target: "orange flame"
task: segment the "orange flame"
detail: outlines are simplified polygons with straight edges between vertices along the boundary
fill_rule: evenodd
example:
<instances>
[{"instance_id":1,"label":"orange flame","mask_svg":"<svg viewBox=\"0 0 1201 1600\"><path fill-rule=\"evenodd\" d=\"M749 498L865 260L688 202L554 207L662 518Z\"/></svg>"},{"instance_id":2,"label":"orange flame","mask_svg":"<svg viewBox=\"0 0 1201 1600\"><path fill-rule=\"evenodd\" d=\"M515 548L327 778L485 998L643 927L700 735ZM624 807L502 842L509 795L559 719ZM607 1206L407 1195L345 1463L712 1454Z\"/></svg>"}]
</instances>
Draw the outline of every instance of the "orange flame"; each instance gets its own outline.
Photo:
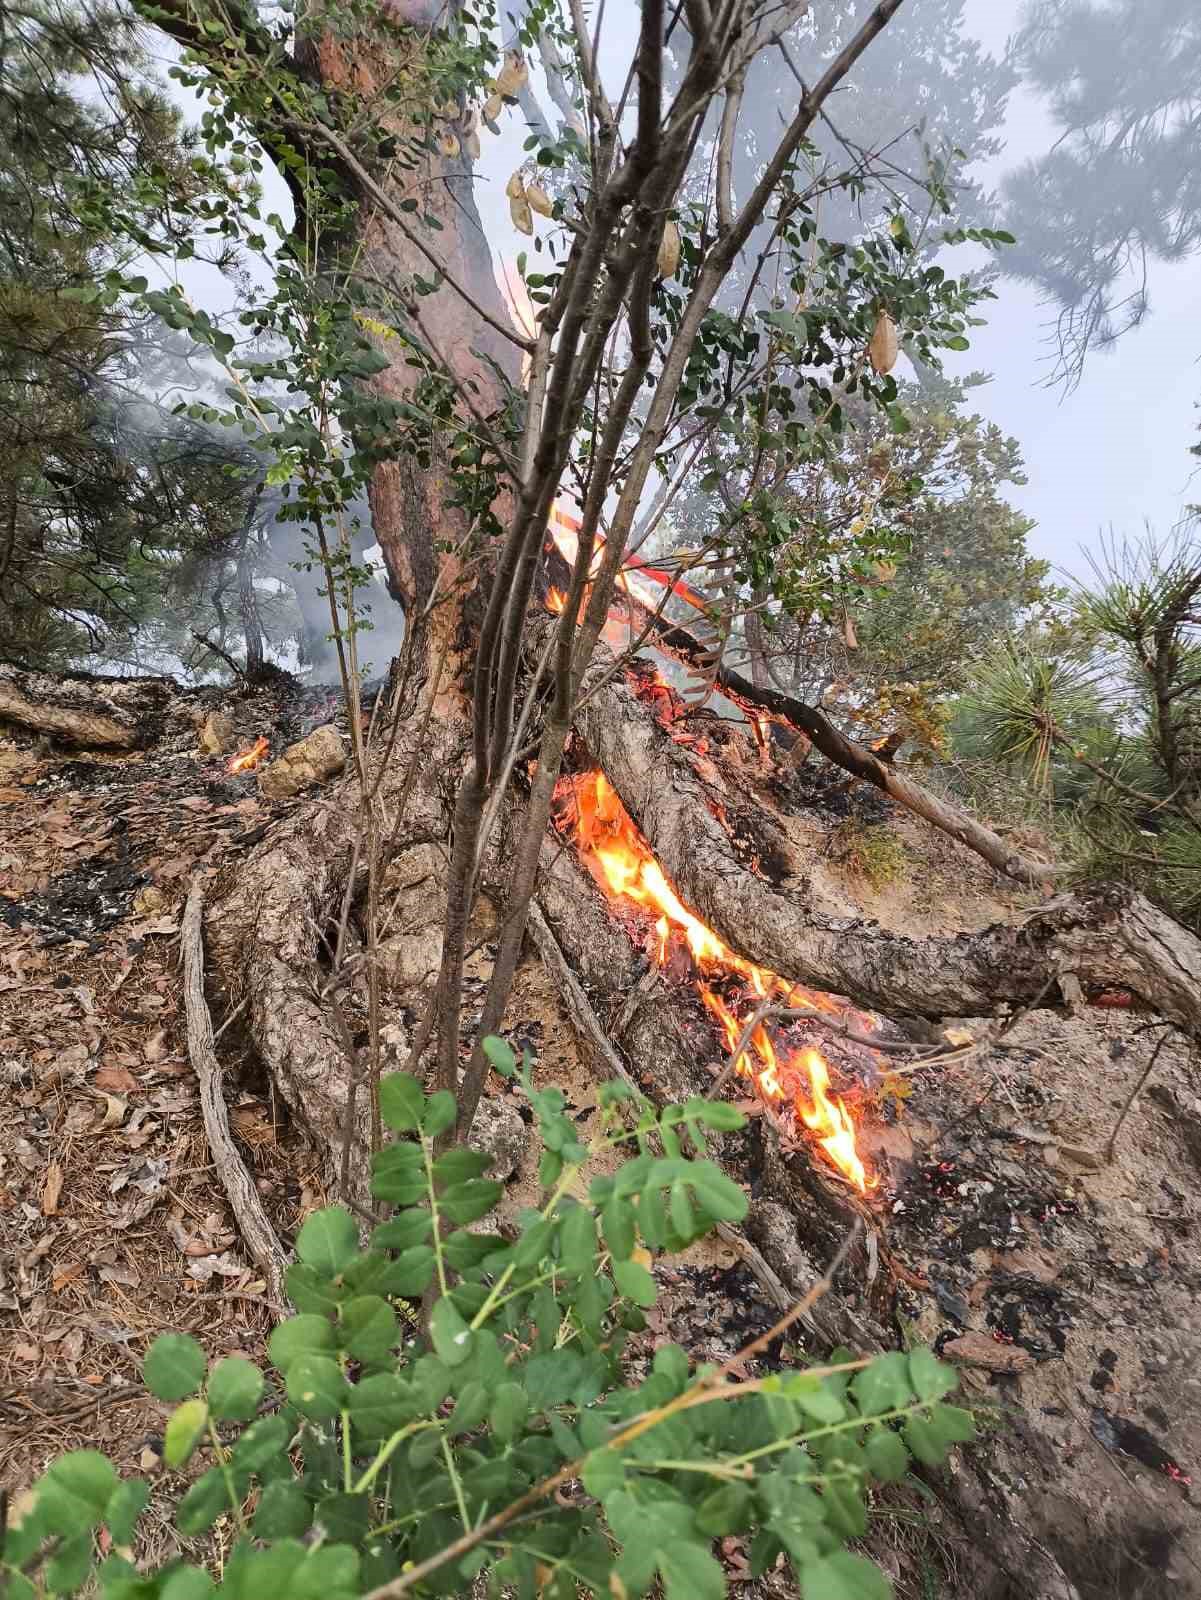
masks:
<instances>
[{"instance_id":1,"label":"orange flame","mask_svg":"<svg viewBox=\"0 0 1201 1600\"><path fill-rule=\"evenodd\" d=\"M253 745L238 753L229 760L226 769L228 773L233 774L251 770L258 766L270 750L269 740L264 736L259 736Z\"/></svg>"},{"instance_id":2,"label":"orange flame","mask_svg":"<svg viewBox=\"0 0 1201 1600\"><path fill-rule=\"evenodd\" d=\"M547 610L556 615L561 614L565 608L567 596L565 592L555 587L550 587L546 599Z\"/></svg>"},{"instance_id":3,"label":"orange flame","mask_svg":"<svg viewBox=\"0 0 1201 1600\"><path fill-rule=\"evenodd\" d=\"M575 803L561 809L559 821L571 830L582 859L600 888L611 898L637 906L654 917L653 959L661 966L667 963L674 935L686 944L701 975L696 981L700 999L717 1022L731 1052L735 1047L756 1003L767 998L794 1007L838 1013L840 1009L828 996L789 984L775 974L737 955L679 899L603 772L595 771L576 778L560 780L559 799ZM788 1052L783 1060L762 1024L756 1028L737 1071L751 1078L765 1099L791 1103L829 1162L863 1193L876 1186L857 1151L854 1120L841 1097L831 1096L829 1066L819 1051L810 1047ZM741 1018L707 979L719 980L737 974L748 987Z\"/></svg>"}]
</instances>

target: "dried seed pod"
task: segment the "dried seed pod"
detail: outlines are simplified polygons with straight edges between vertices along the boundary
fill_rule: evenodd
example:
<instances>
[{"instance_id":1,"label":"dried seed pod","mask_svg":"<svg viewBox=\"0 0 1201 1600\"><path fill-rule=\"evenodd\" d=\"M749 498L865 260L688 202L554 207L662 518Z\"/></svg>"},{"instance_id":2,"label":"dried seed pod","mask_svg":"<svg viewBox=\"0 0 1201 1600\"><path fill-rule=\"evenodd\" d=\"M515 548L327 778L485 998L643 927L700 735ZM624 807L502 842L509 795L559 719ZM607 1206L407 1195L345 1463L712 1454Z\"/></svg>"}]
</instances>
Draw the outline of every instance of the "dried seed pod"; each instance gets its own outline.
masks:
<instances>
[{"instance_id":1,"label":"dried seed pod","mask_svg":"<svg viewBox=\"0 0 1201 1600\"><path fill-rule=\"evenodd\" d=\"M452 160L460 154L461 147L460 140L452 131L446 130L440 137L438 141L438 147L443 156Z\"/></svg>"},{"instance_id":2,"label":"dried seed pod","mask_svg":"<svg viewBox=\"0 0 1201 1600\"><path fill-rule=\"evenodd\" d=\"M843 635L845 644L848 650L856 650L858 646L857 636L852 619L849 612L845 612L843 622Z\"/></svg>"},{"instance_id":3,"label":"dried seed pod","mask_svg":"<svg viewBox=\"0 0 1201 1600\"><path fill-rule=\"evenodd\" d=\"M532 210L546 217L553 217L553 204L546 192L536 183L530 183L525 186L525 195Z\"/></svg>"},{"instance_id":4,"label":"dried seed pod","mask_svg":"<svg viewBox=\"0 0 1201 1600\"><path fill-rule=\"evenodd\" d=\"M530 205L523 192L520 197L514 196L510 197L510 213L513 224L519 232L528 235L533 234L533 223Z\"/></svg>"},{"instance_id":5,"label":"dried seed pod","mask_svg":"<svg viewBox=\"0 0 1201 1600\"><path fill-rule=\"evenodd\" d=\"M439 114L444 120L453 121L459 117L460 111L459 103L456 99L452 98L444 102L439 109Z\"/></svg>"},{"instance_id":6,"label":"dried seed pod","mask_svg":"<svg viewBox=\"0 0 1201 1600\"><path fill-rule=\"evenodd\" d=\"M680 264L681 250L681 243L679 230L675 222L669 219L665 224L659 247L657 263L659 276L663 278L673 278Z\"/></svg>"},{"instance_id":7,"label":"dried seed pod","mask_svg":"<svg viewBox=\"0 0 1201 1600\"><path fill-rule=\"evenodd\" d=\"M507 181L505 191L506 196L511 199L524 199L526 195L525 185L520 169L516 169Z\"/></svg>"},{"instance_id":8,"label":"dried seed pod","mask_svg":"<svg viewBox=\"0 0 1201 1600\"><path fill-rule=\"evenodd\" d=\"M504 101L502 95L498 92L493 92L487 99L482 108L482 119L494 133L498 132L497 121L504 107Z\"/></svg>"},{"instance_id":9,"label":"dried seed pod","mask_svg":"<svg viewBox=\"0 0 1201 1600\"><path fill-rule=\"evenodd\" d=\"M463 149L472 160L480 160L482 150L479 135L478 114L474 108L469 108L466 114L462 134Z\"/></svg>"},{"instance_id":10,"label":"dried seed pod","mask_svg":"<svg viewBox=\"0 0 1201 1600\"><path fill-rule=\"evenodd\" d=\"M880 310L869 342L868 353L875 372L880 375L890 372L897 361L899 350L899 343L896 325L887 310Z\"/></svg>"},{"instance_id":11,"label":"dried seed pod","mask_svg":"<svg viewBox=\"0 0 1201 1600\"><path fill-rule=\"evenodd\" d=\"M515 53L506 54L504 64L496 80L496 89L503 97L516 99L528 81L528 68L523 58Z\"/></svg>"}]
</instances>

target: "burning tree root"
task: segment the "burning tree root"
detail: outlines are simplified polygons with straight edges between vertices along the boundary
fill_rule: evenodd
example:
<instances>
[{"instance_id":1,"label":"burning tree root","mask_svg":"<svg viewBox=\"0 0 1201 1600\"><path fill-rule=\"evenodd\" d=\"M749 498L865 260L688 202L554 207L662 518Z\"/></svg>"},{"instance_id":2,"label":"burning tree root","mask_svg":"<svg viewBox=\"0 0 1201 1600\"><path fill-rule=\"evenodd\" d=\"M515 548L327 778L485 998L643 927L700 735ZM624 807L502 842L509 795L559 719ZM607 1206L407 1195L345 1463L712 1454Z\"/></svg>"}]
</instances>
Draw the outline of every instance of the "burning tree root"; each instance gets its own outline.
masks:
<instances>
[{"instance_id":1,"label":"burning tree root","mask_svg":"<svg viewBox=\"0 0 1201 1600\"><path fill-rule=\"evenodd\" d=\"M611 1076L625 1081L641 1093L645 1093L607 1035L539 907L535 904L530 907L529 926L531 937L548 971L555 982L573 1023L600 1078ZM740 1257L779 1312L787 1312L795 1300L759 1251L740 1230L725 1222L716 1224L716 1232Z\"/></svg>"},{"instance_id":2,"label":"burning tree root","mask_svg":"<svg viewBox=\"0 0 1201 1600\"><path fill-rule=\"evenodd\" d=\"M279 1312L285 1304L284 1275L287 1260L231 1135L222 1090L222 1071L215 1052L211 1016L205 999L202 923L203 891L201 879L196 876L191 885L181 926L181 944L189 1057L199 1081L202 1113L208 1144L234 1218L253 1260L263 1273L271 1306Z\"/></svg>"},{"instance_id":3,"label":"burning tree root","mask_svg":"<svg viewBox=\"0 0 1201 1600\"><path fill-rule=\"evenodd\" d=\"M584 704L576 724L598 764L620 796L682 900L734 949L781 976L892 1014L930 1017L984 1015L1036 1000L1059 974L1073 973L1088 991L1127 990L1144 1006L1194 1035L1201 1034L1201 941L1141 896L1120 885L1092 886L1045 902L1020 925L996 925L975 934L917 940L864 923L822 924L806 913L801 897L758 876L740 861L711 804L722 794L711 793L681 750L622 678L600 684L609 663L599 658L584 682L597 690Z\"/></svg>"}]
</instances>

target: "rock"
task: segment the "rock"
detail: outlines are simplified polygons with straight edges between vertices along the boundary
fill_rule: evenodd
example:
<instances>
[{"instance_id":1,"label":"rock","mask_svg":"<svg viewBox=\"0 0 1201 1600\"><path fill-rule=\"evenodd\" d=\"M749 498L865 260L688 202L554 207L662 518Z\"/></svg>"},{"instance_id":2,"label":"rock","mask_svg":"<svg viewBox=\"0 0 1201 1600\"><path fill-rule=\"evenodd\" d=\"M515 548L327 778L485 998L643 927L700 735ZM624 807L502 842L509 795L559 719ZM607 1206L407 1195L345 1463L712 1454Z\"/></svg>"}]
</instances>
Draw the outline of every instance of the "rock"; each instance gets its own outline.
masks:
<instances>
[{"instance_id":1,"label":"rock","mask_svg":"<svg viewBox=\"0 0 1201 1600\"><path fill-rule=\"evenodd\" d=\"M199 730L199 744L201 749L209 755L217 756L230 752L235 746L237 735L232 719L224 712L216 711L209 714Z\"/></svg>"},{"instance_id":2,"label":"rock","mask_svg":"<svg viewBox=\"0 0 1201 1600\"><path fill-rule=\"evenodd\" d=\"M488 1175L502 1183L513 1174L519 1164L529 1139L529 1131L515 1106L503 1100L485 1096L480 1100L472 1126L469 1141L470 1147L493 1156Z\"/></svg>"},{"instance_id":3,"label":"rock","mask_svg":"<svg viewBox=\"0 0 1201 1600\"><path fill-rule=\"evenodd\" d=\"M289 797L342 771L346 762L345 748L338 730L331 724L325 724L287 749L279 758L263 768L259 776L259 791L265 799L276 799Z\"/></svg>"}]
</instances>

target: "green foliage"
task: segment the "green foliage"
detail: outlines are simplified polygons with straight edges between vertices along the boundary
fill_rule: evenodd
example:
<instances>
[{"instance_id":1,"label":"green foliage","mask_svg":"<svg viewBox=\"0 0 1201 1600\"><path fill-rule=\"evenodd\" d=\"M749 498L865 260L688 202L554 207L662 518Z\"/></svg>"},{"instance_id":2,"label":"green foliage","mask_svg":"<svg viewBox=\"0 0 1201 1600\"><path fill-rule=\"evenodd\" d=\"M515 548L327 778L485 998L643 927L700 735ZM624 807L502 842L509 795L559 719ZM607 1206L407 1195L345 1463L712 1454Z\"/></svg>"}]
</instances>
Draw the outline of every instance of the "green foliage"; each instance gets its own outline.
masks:
<instances>
[{"instance_id":1,"label":"green foliage","mask_svg":"<svg viewBox=\"0 0 1201 1600\"><path fill-rule=\"evenodd\" d=\"M148 1492L94 1451L73 1452L50 1465L20 1526L9 1527L1 1568L12 1594L70 1594L93 1578L104 1600L193 1600L208 1594L354 1600L403 1575L418 1595L459 1594L482 1573L490 1594L644 1596L657 1582L672 1600L720 1599L726 1584L712 1541L731 1532L747 1534L756 1575L786 1554L809 1600L887 1600L891 1588L873 1564L844 1548L866 1528L868 1485L903 1478L913 1460L933 1467L973 1432L970 1416L945 1402L956 1378L925 1349L859 1362L837 1351L829 1366L737 1382L693 1363L679 1346L661 1345L645 1377L626 1370L624 1345L657 1293L646 1249L676 1250L747 1207L742 1191L704 1154L706 1132L737 1123L732 1108L698 1099L658 1114L622 1083L605 1086L600 1129L586 1150L558 1088L537 1089L502 1040L488 1041L497 1068L520 1077L556 1172L542 1208L524 1213L516 1239L468 1229L498 1195L475 1151L434 1145L453 1109L403 1075L385 1080L380 1106L396 1137L373 1161L373 1189L400 1207L362 1246L354 1219L333 1207L306 1220L288 1286L299 1313L278 1325L269 1344L276 1377L259 1419L265 1376L241 1357L207 1365L198 1345L184 1335L161 1335L146 1355L145 1380L158 1397L179 1402L166 1427L166 1458L174 1470L196 1460L196 1475L174 1509L177 1530L194 1540L228 1517L237 1531L217 1581L194 1559L136 1572L127 1555ZM430 1290L427 1332L402 1335L397 1313ZM629 1154L615 1171L585 1179L591 1157L621 1147ZM93 1535L104 1526L116 1551L97 1566ZM563 1501L554 1490L581 1479L584 1492Z\"/></svg>"},{"instance_id":2,"label":"green foliage","mask_svg":"<svg viewBox=\"0 0 1201 1600\"><path fill-rule=\"evenodd\" d=\"M1175 263L1194 255L1201 243L1201 198L1195 176L1201 161L1201 135L1194 109L1201 89L1201 30L1194 10L1162 0L1029 0L1011 47L1012 58L1030 90L1043 100L1055 131L1046 153L1008 174L1001 189L1004 212L1022 242L1003 262L1003 269L1033 285L1059 312L1056 329L1060 357L1056 376L1077 383L1088 353L1102 350L1144 318L1149 310L1148 271L1153 262Z\"/></svg>"},{"instance_id":3,"label":"green foliage","mask_svg":"<svg viewBox=\"0 0 1201 1600\"><path fill-rule=\"evenodd\" d=\"M831 843L835 858L842 862L848 870L862 877L873 890L879 891L903 879L909 864L905 846L883 825L869 826L851 818L835 830Z\"/></svg>"},{"instance_id":4,"label":"green foliage","mask_svg":"<svg viewBox=\"0 0 1201 1600\"><path fill-rule=\"evenodd\" d=\"M1032 790L1043 812L1060 830L1062 851L1089 877L1115 877L1139 887L1192 927L1201 925L1201 642L1201 571L1193 522L1187 521L1167 540L1132 541L1104 548L1089 582L1073 586L1052 626L1004 645L979 663L970 686L958 703L952 729L957 751L973 763L990 762Z\"/></svg>"}]
</instances>

